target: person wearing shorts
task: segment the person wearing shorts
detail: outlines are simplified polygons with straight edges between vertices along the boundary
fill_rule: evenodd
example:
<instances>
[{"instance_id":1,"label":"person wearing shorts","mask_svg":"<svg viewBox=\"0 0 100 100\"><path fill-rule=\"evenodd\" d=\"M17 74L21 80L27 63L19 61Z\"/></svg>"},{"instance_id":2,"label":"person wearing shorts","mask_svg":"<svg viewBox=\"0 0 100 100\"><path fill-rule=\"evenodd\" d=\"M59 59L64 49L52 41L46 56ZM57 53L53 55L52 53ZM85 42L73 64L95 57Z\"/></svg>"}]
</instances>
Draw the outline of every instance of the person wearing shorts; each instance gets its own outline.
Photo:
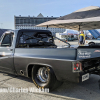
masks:
<instances>
[{"instance_id":1,"label":"person wearing shorts","mask_svg":"<svg viewBox=\"0 0 100 100\"><path fill-rule=\"evenodd\" d=\"M83 31L81 31L81 33L79 35L79 45L84 45L85 41L85 36Z\"/></svg>"}]
</instances>

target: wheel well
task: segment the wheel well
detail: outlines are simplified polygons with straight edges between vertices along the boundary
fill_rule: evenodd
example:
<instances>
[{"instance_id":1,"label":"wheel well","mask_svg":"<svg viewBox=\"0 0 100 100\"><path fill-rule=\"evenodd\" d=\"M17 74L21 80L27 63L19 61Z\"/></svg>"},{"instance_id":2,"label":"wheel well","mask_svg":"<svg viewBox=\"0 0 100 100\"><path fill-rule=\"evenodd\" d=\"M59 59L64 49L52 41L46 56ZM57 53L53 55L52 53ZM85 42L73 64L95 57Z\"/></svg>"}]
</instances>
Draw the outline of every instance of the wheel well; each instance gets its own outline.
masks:
<instances>
[{"instance_id":1,"label":"wheel well","mask_svg":"<svg viewBox=\"0 0 100 100\"><path fill-rule=\"evenodd\" d=\"M33 69L34 65L29 65L27 69L28 77L31 77L32 67Z\"/></svg>"},{"instance_id":2,"label":"wheel well","mask_svg":"<svg viewBox=\"0 0 100 100\"><path fill-rule=\"evenodd\" d=\"M88 44L94 43L95 44L94 42L89 42Z\"/></svg>"},{"instance_id":3,"label":"wheel well","mask_svg":"<svg viewBox=\"0 0 100 100\"><path fill-rule=\"evenodd\" d=\"M27 69L28 77L32 77L31 74L33 66L34 67L38 67L47 66L45 65L40 65L33 64L29 65ZM48 67L49 67L49 66L48 65Z\"/></svg>"}]
</instances>

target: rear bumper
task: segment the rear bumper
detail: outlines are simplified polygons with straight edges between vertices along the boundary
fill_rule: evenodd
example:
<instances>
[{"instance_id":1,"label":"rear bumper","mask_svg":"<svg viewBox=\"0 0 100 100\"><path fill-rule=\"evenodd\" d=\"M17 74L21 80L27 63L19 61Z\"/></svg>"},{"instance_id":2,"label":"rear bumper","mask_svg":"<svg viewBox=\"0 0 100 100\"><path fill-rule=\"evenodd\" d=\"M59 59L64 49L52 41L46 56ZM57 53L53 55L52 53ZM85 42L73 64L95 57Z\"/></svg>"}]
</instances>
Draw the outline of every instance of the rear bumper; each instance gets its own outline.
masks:
<instances>
[{"instance_id":1,"label":"rear bumper","mask_svg":"<svg viewBox=\"0 0 100 100\"><path fill-rule=\"evenodd\" d=\"M79 80L79 84L80 83L89 79L90 74L88 73L81 72L80 74L79 72L79 78L78 76Z\"/></svg>"},{"instance_id":2,"label":"rear bumper","mask_svg":"<svg viewBox=\"0 0 100 100\"><path fill-rule=\"evenodd\" d=\"M80 72L78 78L79 83L83 82L89 79L90 74L99 75L100 77L100 70L98 70L98 71L90 73L86 72L88 73Z\"/></svg>"}]
</instances>

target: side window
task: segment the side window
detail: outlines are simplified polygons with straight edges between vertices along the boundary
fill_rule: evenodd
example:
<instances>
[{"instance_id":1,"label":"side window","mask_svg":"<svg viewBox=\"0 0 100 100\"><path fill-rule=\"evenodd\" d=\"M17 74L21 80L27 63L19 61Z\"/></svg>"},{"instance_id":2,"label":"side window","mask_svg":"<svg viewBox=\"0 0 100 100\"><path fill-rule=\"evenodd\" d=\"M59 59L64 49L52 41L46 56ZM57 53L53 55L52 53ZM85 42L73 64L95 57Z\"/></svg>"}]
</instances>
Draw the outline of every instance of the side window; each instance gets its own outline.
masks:
<instances>
[{"instance_id":1,"label":"side window","mask_svg":"<svg viewBox=\"0 0 100 100\"><path fill-rule=\"evenodd\" d=\"M10 47L12 43L13 38L13 34L5 34L5 35L1 43L1 46L4 47L9 46Z\"/></svg>"}]
</instances>

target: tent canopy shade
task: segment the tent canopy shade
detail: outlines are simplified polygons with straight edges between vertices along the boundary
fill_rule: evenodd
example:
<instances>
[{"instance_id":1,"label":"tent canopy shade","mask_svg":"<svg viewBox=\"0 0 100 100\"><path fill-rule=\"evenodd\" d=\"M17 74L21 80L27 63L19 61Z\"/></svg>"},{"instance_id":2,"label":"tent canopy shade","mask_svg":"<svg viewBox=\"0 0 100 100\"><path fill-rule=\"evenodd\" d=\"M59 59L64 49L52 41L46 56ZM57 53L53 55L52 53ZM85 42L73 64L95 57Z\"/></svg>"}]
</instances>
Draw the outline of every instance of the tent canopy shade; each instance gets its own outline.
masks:
<instances>
[{"instance_id":1,"label":"tent canopy shade","mask_svg":"<svg viewBox=\"0 0 100 100\"><path fill-rule=\"evenodd\" d=\"M80 27L80 30L86 30L95 29L99 29L100 27L100 17L92 17L92 18L78 19L63 20L53 20L46 22L43 23L36 26L48 27L47 26L49 27L60 28L70 29L79 30Z\"/></svg>"},{"instance_id":2,"label":"tent canopy shade","mask_svg":"<svg viewBox=\"0 0 100 100\"><path fill-rule=\"evenodd\" d=\"M80 19L87 18L96 17L100 16L100 8L96 9L95 7L95 9L91 9L91 10L84 11L80 10L80 12L74 12L70 14L57 18L57 20L62 20L75 19ZM85 10L85 8L83 9Z\"/></svg>"},{"instance_id":3,"label":"tent canopy shade","mask_svg":"<svg viewBox=\"0 0 100 100\"><path fill-rule=\"evenodd\" d=\"M78 12L87 11L100 9L100 7L98 6L90 6L83 8L76 11L74 12Z\"/></svg>"},{"instance_id":4,"label":"tent canopy shade","mask_svg":"<svg viewBox=\"0 0 100 100\"><path fill-rule=\"evenodd\" d=\"M53 20L42 23L36 26L43 27L48 27L61 28L70 29L79 30L77 31L81 30L85 30L96 29L100 29L100 7L94 6L88 6L90 7L83 8L76 11L70 14L66 15L62 17L60 17L55 20Z\"/></svg>"}]
</instances>

